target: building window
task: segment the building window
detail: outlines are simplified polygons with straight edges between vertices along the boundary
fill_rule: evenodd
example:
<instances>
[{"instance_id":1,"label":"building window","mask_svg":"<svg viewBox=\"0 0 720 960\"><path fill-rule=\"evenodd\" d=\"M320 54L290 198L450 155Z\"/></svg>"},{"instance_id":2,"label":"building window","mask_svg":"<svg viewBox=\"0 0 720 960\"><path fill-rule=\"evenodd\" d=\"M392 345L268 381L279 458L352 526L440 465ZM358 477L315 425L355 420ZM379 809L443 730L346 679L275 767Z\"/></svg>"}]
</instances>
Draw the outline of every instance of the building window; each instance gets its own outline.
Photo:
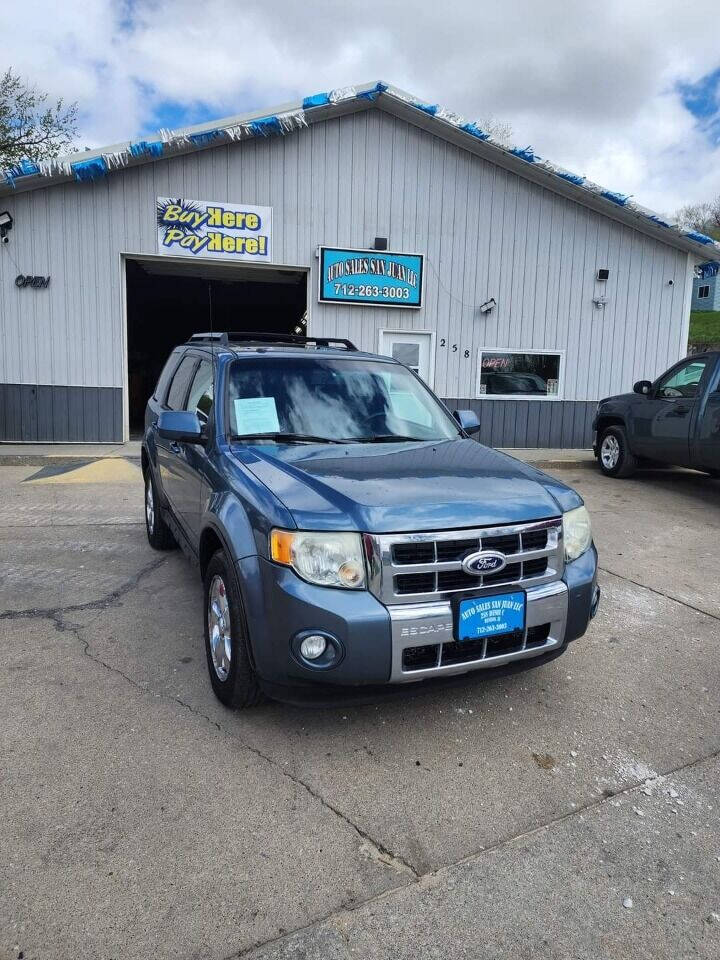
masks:
<instances>
[{"instance_id":1,"label":"building window","mask_svg":"<svg viewBox=\"0 0 720 960\"><path fill-rule=\"evenodd\" d=\"M564 356L561 351L537 351L529 352L504 349L481 350L479 354L478 389L478 396L487 398L500 397L506 398L559 399L562 395L563 364Z\"/></svg>"},{"instance_id":2,"label":"building window","mask_svg":"<svg viewBox=\"0 0 720 960\"><path fill-rule=\"evenodd\" d=\"M700 299L709 298L710 289L709 285L703 285L699 286L698 293L698 298Z\"/></svg>"}]
</instances>

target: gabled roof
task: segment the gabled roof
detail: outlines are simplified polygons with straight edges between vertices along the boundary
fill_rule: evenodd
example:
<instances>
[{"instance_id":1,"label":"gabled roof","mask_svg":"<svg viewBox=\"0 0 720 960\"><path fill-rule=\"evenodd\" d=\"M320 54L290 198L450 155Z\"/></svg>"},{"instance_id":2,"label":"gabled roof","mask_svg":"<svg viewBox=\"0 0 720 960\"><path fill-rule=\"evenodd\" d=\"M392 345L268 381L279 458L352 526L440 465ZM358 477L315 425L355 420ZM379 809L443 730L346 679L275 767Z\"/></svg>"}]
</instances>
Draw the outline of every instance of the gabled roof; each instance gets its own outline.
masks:
<instances>
[{"instance_id":1,"label":"gabled roof","mask_svg":"<svg viewBox=\"0 0 720 960\"><path fill-rule=\"evenodd\" d=\"M18 191L26 191L72 180L91 181L110 175L113 171L251 138L288 134L312 123L375 106L421 127L527 179L703 259L720 250L720 243L700 233L686 230L636 203L630 196L610 190L556 165L534 153L531 147L521 148L507 146L497 141L478 125L436 104L430 104L381 81L363 85L345 87L305 97L302 102L284 105L269 112L253 112L173 131L160 130L155 140L130 141L41 163L23 161L11 169L0 172L0 197Z\"/></svg>"}]
</instances>

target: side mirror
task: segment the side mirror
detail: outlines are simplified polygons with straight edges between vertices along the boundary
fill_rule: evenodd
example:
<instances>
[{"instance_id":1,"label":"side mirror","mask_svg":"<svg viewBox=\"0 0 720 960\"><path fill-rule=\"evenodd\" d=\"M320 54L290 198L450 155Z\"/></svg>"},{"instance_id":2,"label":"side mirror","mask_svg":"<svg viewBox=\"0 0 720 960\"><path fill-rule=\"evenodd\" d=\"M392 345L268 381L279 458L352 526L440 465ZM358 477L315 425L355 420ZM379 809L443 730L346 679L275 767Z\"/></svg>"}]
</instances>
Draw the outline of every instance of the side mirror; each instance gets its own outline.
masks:
<instances>
[{"instance_id":1,"label":"side mirror","mask_svg":"<svg viewBox=\"0 0 720 960\"><path fill-rule=\"evenodd\" d=\"M473 410L454 410L453 416L463 430L469 434L477 433L481 428L481 424L478 416Z\"/></svg>"},{"instance_id":2,"label":"side mirror","mask_svg":"<svg viewBox=\"0 0 720 960\"><path fill-rule=\"evenodd\" d=\"M652 387L652 382L647 380L639 380L634 385L633 390L636 394L645 395L649 394Z\"/></svg>"},{"instance_id":3,"label":"side mirror","mask_svg":"<svg viewBox=\"0 0 720 960\"><path fill-rule=\"evenodd\" d=\"M164 411L160 413L157 423L158 433L163 439L194 444L203 444L205 440L200 422L196 413L189 411Z\"/></svg>"}]
</instances>

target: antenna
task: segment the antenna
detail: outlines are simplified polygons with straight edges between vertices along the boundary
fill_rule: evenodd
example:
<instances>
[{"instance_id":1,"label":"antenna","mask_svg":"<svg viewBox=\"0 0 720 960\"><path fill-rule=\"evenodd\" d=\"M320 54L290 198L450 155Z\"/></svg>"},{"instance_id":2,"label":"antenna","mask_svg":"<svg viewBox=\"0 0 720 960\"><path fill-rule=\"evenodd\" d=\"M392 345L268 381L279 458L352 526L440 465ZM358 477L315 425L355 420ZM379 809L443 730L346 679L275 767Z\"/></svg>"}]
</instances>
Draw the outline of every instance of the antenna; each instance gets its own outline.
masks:
<instances>
[{"instance_id":1,"label":"antenna","mask_svg":"<svg viewBox=\"0 0 720 960\"><path fill-rule=\"evenodd\" d=\"M215 380L215 356L213 330L213 315L212 292L212 281L208 278L208 297L209 317L211 352L211 368L213 403L213 413L216 401ZM214 422L214 414L213 419Z\"/></svg>"}]
</instances>

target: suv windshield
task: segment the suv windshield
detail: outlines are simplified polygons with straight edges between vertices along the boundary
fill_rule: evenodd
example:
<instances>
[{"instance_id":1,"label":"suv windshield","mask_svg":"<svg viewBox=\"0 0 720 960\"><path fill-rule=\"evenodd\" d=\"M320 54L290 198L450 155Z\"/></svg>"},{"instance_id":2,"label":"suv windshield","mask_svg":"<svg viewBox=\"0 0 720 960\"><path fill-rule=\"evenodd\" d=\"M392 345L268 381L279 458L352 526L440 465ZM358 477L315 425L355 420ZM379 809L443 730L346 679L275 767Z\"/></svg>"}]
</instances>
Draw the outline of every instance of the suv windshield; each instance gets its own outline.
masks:
<instances>
[{"instance_id":1,"label":"suv windshield","mask_svg":"<svg viewBox=\"0 0 720 960\"><path fill-rule=\"evenodd\" d=\"M311 356L275 357L264 354L262 359L234 360L229 371L229 400L230 434L236 438L267 438L280 440L390 442L394 440L442 440L458 437L459 428L434 397L405 367L391 363Z\"/></svg>"}]
</instances>

